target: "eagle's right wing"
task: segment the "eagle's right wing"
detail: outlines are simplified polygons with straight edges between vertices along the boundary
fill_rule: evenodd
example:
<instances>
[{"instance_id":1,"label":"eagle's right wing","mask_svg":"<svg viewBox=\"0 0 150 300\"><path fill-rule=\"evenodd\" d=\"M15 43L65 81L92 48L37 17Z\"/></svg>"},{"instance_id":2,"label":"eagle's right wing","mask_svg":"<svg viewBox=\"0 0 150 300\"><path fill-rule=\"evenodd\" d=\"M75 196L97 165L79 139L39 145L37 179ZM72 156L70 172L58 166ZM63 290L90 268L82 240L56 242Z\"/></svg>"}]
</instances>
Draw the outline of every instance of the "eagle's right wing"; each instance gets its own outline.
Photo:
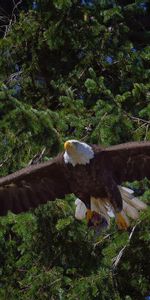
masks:
<instances>
[{"instance_id":1,"label":"eagle's right wing","mask_svg":"<svg viewBox=\"0 0 150 300\"><path fill-rule=\"evenodd\" d=\"M63 161L62 156L59 156L45 163L30 166L0 179L0 215L6 215L9 210L15 213L25 212L31 208L35 208L40 204L45 203L50 200L51 201L55 200L55 198L64 198L65 195L70 193L69 180L68 170L66 166Z\"/></svg>"}]
</instances>

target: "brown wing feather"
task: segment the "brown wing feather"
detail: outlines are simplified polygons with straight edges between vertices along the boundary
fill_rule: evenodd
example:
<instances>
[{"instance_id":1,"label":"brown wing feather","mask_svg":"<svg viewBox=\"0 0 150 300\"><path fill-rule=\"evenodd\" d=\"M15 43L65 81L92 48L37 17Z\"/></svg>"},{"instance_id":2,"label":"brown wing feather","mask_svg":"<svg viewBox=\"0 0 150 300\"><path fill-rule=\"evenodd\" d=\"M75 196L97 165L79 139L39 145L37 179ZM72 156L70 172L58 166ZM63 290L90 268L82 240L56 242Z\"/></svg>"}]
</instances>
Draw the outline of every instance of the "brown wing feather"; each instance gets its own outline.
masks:
<instances>
[{"instance_id":1,"label":"brown wing feather","mask_svg":"<svg viewBox=\"0 0 150 300\"><path fill-rule=\"evenodd\" d=\"M10 210L15 213L23 212L36 207L41 203L45 203L50 200L52 201L56 198L63 198L66 194L70 193L69 182L68 178L69 178L68 170L66 166L63 161L62 155L54 159L45 163L28 167L14 173L5 177L0 179L0 215L4 215L7 214L7 211Z\"/></svg>"},{"instance_id":2,"label":"brown wing feather","mask_svg":"<svg viewBox=\"0 0 150 300\"><path fill-rule=\"evenodd\" d=\"M114 178L118 185L119 184L120 184L124 181L129 181L140 180L146 177L150 180L150 142L129 142L131 143L126 143L110 147L105 149L107 153L111 160L111 165L112 171Z\"/></svg>"}]
</instances>

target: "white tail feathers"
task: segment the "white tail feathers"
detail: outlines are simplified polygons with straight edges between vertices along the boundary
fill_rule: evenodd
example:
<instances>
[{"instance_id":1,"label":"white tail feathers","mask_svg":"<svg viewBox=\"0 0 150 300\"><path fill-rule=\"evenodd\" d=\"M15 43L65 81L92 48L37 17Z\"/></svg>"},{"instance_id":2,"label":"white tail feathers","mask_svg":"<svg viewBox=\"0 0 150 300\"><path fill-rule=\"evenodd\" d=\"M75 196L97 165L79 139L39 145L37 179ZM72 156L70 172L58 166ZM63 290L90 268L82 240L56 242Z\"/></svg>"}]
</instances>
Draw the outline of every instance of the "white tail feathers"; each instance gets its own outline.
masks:
<instances>
[{"instance_id":1,"label":"white tail feathers","mask_svg":"<svg viewBox=\"0 0 150 300\"><path fill-rule=\"evenodd\" d=\"M129 217L133 219L137 219L139 217L139 213L137 209L127 203L128 202L123 201L123 210Z\"/></svg>"},{"instance_id":2,"label":"white tail feathers","mask_svg":"<svg viewBox=\"0 0 150 300\"><path fill-rule=\"evenodd\" d=\"M81 220L85 218L87 209L84 203L78 198L75 200L76 209L75 210L75 217L76 219Z\"/></svg>"},{"instance_id":3,"label":"white tail feathers","mask_svg":"<svg viewBox=\"0 0 150 300\"><path fill-rule=\"evenodd\" d=\"M129 217L133 219L137 219L139 216L139 211L147 208L147 205L143 202L134 196L134 192L130 189L124 187L118 186L122 197L123 203L123 210Z\"/></svg>"},{"instance_id":4,"label":"white tail feathers","mask_svg":"<svg viewBox=\"0 0 150 300\"><path fill-rule=\"evenodd\" d=\"M139 210L143 210L147 208L147 205L143 202L137 198L135 197L133 197L131 201L131 205L135 207Z\"/></svg>"}]
</instances>

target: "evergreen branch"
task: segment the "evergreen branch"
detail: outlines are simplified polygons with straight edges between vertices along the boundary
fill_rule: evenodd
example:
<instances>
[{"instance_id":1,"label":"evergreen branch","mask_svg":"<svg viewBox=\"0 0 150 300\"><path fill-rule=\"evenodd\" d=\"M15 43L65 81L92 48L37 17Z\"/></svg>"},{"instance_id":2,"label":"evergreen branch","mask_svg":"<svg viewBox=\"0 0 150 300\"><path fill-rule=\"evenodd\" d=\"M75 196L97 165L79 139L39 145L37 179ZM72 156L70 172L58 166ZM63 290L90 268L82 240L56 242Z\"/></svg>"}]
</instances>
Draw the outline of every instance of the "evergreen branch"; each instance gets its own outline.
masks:
<instances>
[{"instance_id":1,"label":"evergreen branch","mask_svg":"<svg viewBox=\"0 0 150 300\"><path fill-rule=\"evenodd\" d=\"M145 136L144 140L147 140L147 136L149 128L149 124L147 124L146 129Z\"/></svg>"},{"instance_id":2,"label":"evergreen branch","mask_svg":"<svg viewBox=\"0 0 150 300\"><path fill-rule=\"evenodd\" d=\"M0 161L0 168L4 166L6 164L8 163L6 162L11 162L12 161L12 157L14 153L19 152L19 151L21 148L25 148L24 147L27 143L28 142L25 142L21 144L17 147L16 148L16 144L12 149L11 155L10 153L1 163Z\"/></svg>"},{"instance_id":3,"label":"evergreen branch","mask_svg":"<svg viewBox=\"0 0 150 300\"><path fill-rule=\"evenodd\" d=\"M149 124L150 126L150 121L137 117L133 116L129 114L124 110L122 108L120 104L119 104L114 98L113 101L118 108L121 109L122 109L123 115L134 121L138 123L146 123L143 125Z\"/></svg>"},{"instance_id":4,"label":"evergreen branch","mask_svg":"<svg viewBox=\"0 0 150 300\"><path fill-rule=\"evenodd\" d=\"M9 156L5 158L3 162L0 162L0 168L3 167L4 164L8 162L7 161L12 157L10 156Z\"/></svg>"}]
</instances>

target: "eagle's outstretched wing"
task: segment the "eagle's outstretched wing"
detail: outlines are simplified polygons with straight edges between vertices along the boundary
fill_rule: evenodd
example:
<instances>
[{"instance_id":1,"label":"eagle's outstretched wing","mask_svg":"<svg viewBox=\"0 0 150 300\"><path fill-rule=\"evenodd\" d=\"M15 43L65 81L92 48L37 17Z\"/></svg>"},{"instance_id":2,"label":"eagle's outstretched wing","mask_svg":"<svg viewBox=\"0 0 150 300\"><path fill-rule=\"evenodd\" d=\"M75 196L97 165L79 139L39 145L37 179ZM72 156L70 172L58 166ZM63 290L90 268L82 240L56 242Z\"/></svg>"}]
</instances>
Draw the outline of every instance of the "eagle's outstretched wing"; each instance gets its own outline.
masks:
<instances>
[{"instance_id":1,"label":"eagle's outstretched wing","mask_svg":"<svg viewBox=\"0 0 150 300\"><path fill-rule=\"evenodd\" d=\"M146 177L150 180L150 142L128 142L130 143L126 143L106 148L105 150L110 158L113 177L117 184L121 184L124 181L128 181L141 180Z\"/></svg>"},{"instance_id":2,"label":"eagle's outstretched wing","mask_svg":"<svg viewBox=\"0 0 150 300\"><path fill-rule=\"evenodd\" d=\"M59 156L45 163L30 166L0 179L0 215L4 215L7 214L7 211L10 210L15 213L23 212L36 207L40 204L45 203L50 200L52 201L56 198L63 198L66 194L70 193L69 186L68 175L68 171L63 161L63 156L59 154Z\"/></svg>"},{"instance_id":3,"label":"eagle's outstretched wing","mask_svg":"<svg viewBox=\"0 0 150 300\"><path fill-rule=\"evenodd\" d=\"M65 163L63 153L57 157L45 163L25 168L19 171L0 179L0 215L5 215L9 209L10 210L15 213L26 211L48 201L52 201L56 198L63 198L66 194L73 193L87 204L91 196L98 197L108 197L114 208L120 209L122 204L121 196L117 186L124 181L130 181L143 179L145 177L150 178L150 142L141 142L143 143L133 142L110 147L105 149L98 146L92 146L94 153L94 157L88 161L86 165L81 163L77 163L77 166L73 166L69 163ZM77 151L79 143L82 145L84 151L84 146L81 142L75 141L77 148L73 147Z\"/></svg>"}]
</instances>

